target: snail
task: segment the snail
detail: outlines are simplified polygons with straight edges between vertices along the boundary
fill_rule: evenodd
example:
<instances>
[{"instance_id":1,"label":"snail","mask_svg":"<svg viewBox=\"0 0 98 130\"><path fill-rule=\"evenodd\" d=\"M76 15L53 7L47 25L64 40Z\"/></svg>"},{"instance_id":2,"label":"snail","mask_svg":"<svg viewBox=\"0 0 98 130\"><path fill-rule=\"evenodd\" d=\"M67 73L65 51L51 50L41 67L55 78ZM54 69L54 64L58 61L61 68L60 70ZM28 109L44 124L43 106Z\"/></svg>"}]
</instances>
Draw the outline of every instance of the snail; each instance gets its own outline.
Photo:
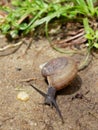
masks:
<instances>
[{"instance_id":1,"label":"snail","mask_svg":"<svg viewBox=\"0 0 98 130\"><path fill-rule=\"evenodd\" d=\"M48 83L48 89L47 94L46 94L31 84L30 85L38 92L43 96L45 97L45 104L47 104L51 106L54 106L55 107L57 112L62 120L63 122L63 118L60 110L56 102L55 95L56 97L56 92L64 88L69 85L72 80L76 77L78 69L76 62L71 58L69 57L60 57L52 59L49 62L44 65L41 71L42 76L44 76Z\"/></svg>"}]
</instances>

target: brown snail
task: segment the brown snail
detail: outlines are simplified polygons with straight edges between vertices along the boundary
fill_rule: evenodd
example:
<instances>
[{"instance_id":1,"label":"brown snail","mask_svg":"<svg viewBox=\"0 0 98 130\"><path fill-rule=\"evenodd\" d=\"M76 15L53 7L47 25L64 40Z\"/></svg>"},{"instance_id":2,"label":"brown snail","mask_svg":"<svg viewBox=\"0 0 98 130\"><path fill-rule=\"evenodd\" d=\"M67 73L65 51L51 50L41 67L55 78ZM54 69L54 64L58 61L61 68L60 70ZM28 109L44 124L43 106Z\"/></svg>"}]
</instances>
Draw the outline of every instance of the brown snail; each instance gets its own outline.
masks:
<instances>
[{"instance_id":1,"label":"brown snail","mask_svg":"<svg viewBox=\"0 0 98 130\"><path fill-rule=\"evenodd\" d=\"M61 119L63 120L63 118L60 111L55 99L56 91L58 91L64 88L76 77L78 69L77 66L76 62L71 58L67 57L57 57L59 58L55 58L51 60L46 64L44 66L41 71L42 75L47 79L48 85L48 89L47 94L46 94L32 85L31 86L35 89L42 95L45 97L45 104L49 104L50 106L54 106L56 109Z\"/></svg>"}]
</instances>

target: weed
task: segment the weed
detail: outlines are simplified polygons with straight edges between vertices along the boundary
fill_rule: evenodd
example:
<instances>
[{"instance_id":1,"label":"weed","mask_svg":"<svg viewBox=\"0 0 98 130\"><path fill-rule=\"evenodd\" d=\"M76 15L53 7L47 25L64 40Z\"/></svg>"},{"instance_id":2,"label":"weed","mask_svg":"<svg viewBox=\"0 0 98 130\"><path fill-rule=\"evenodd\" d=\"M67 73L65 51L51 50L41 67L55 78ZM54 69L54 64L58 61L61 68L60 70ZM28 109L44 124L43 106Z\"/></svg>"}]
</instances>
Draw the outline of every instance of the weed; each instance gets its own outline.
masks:
<instances>
[{"instance_id":1,"label":"weed","mask_svg":"<svg viewBox=\"0 0 98 130\"><path fill-rule=\"evenodd\" d=\"M10 7L5 6L1 6L0 9L1 10L6 14L6 17L3 18L3 23L1 17L0 28L1 32L6 35L10 35L13 39L16 38L18 38L20 36L24 36L29 33L32 32L36 31L36 27L37 27L43 24L44 26L45 24L45 30L48 37L48 26L49 22L58 19L63 19L64 21L68 21L73 19L77 20L79 19L82 23L84 20L84 25L86 33L85 37L88 39L88 44L89 48L96 47L94 48L98 48L98 43L97 45L98 39L98 31L93 30L87 23L89 22L86 22L93 19L95 22L98 16L98 6L94 7L93 1L94 2L96 2L96 0L72 0L74 1L68 0L70 1L66 0L12 0L12 6ZM88 31L89 29L89 33Z\"/></svg>"},{"instance_id":2,"label":"weed","mask_svg":"<svg viewBox=\"0 0 98 130\"><path fill-rule=\"evenodd\" d=\"M89 22L87 18L85 18L83 22L84 22L84 26L86 34L85 35L85 36L88 40L87 47L88 45L88 49L89 51L94 47L98 49L98 30L94 30L90 27Z\"/></svg>"}]
</instances>

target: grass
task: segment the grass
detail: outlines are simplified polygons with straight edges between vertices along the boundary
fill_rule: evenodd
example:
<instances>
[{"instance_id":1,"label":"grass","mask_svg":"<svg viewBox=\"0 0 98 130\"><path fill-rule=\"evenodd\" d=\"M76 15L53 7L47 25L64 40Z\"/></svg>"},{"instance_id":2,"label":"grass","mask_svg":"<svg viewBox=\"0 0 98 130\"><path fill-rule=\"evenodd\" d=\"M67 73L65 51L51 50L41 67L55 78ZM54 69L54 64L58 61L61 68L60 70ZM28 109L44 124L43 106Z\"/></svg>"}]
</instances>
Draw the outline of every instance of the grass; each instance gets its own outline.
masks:
<instances>
[{"instance_id":1,"label":"grass","mask_svg":"<svg viewBox=\"0 0 98 130\"><path fill-rule=\"evenodd\" d=\"M83 21L86 34L85 35L85 36L88 40L88 44L87 44L89 51L93 48L93 47L98 49L98 30L94 30L89 26L89 22L87 18L86 17Z\"/></svg>"},{"instance_id":2,"label":"grass","mask_svg":"<svg viewBox=\"0 0 98 130\"><path fill-rule=\"evenodd\" d=\"M77 20L83 24L86 33L85 36L88 40L88 43L87 43L89 50L93 48L94 48L98 49L98 33L97 29L95 30L91 27L89 23L92 21L95 22L98 20L98 6L94 7L94 2L98 2L95 0L53 0L12 0L12 7L2 6L1 5L0 10L1 10L7 13L6 17L1 18L0 27L1 32L6 35L10 35L12 39L15 39L19 37L20 36L24 36L28 34L36 31L36 28L42 25L44 25L45 29L44 29L48 37L48 25L51 21L59 19L61 20L61 19L65 22L71 20Z\"/></svg>"}]
</instances>

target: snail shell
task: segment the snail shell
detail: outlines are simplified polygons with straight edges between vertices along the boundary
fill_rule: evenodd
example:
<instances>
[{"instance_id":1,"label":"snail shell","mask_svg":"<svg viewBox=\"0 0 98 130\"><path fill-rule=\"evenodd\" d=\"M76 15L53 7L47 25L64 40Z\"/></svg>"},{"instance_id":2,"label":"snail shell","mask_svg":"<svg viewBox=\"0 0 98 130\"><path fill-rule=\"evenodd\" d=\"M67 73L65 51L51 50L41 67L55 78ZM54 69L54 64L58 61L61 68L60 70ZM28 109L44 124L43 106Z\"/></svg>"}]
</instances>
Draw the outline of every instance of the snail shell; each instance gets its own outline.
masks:
<instances>
[{"instance_id":1,"label":"snail shell","mask_svg":"<svg viewBox=\"0 0 98 130\"><path fill-rule=\"evenodd\" d=\"M55 58L51 60L43 67L41 72L44 77L47 78L47 79L49 86L55 87L56 90L59 90L64 88L65 87L76 77L78 69L77 66L76 62L71 58L67 57L57 57L59 58Z\"/></svg>"}]
</instances>

